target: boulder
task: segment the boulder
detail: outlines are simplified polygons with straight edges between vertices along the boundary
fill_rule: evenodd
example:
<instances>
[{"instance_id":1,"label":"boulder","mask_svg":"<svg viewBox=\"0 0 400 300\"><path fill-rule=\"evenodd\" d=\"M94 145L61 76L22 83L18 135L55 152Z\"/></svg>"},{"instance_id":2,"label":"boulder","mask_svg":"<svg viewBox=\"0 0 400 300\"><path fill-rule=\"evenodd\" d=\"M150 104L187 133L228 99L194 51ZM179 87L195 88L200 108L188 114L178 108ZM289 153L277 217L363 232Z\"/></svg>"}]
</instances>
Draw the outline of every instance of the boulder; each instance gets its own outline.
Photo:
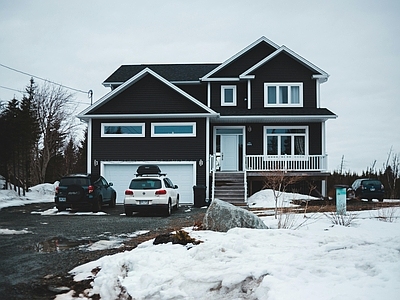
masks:
<instances>
[{"instance_id":1,"label":"boulder","mask_svg":"<svg viewBox=\"0 0 400 300\"><path fill-rule=\"evenodd\" d=\"M226 232L230 229L238 227L243 228L268 229L268 228L258 216L249 211L239 207L237 207L227 202L218 199L214 199L208 209L204 217L203 221L203 225L204 229L222 232Z\"/></svg>"}]
</instances>

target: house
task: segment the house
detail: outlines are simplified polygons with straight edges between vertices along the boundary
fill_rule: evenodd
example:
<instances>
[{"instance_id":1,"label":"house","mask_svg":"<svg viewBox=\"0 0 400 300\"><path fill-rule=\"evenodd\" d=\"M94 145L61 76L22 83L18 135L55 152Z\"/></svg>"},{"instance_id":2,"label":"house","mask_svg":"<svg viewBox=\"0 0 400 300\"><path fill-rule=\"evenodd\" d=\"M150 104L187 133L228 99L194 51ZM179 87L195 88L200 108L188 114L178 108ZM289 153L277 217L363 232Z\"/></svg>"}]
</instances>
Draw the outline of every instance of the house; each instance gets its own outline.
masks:
<instances>
[{"instance_id":1,"label":"house","mask_svg":"<svg viewBox=\"0 0 400 300\"><path fill-rule=\"evenodd\" d=\"M321 193L326 196L327 164L325 121L337 118L331 111L321 106L320 85L328 80L329 75L324 71L285 46L278 46L266 37L262 37L222 63L214 64L166 64L122 65L104 81L103 85L112 88L110 92L82 112L77 116L88 123L88 172L101 175L113 182L118 194L116 202L123 202L124 192L139 165L146 163L158 164L180 188L181 203L193 203L194 186L205 186L209 196L233 202L244 202L247 197L263 187L263 178L273 171L280 171L288 176L299 175L314 182Z\"/></svg>"}]
</instances>

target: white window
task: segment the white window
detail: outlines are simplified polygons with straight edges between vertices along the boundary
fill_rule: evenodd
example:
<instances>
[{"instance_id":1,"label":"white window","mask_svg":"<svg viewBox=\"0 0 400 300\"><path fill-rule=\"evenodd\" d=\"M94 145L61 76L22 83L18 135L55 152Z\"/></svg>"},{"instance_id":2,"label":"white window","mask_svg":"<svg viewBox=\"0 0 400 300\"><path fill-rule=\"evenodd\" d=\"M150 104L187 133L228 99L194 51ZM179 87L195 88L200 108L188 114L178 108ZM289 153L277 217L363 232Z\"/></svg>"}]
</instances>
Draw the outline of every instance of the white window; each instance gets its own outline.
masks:
<instances>
[{"instance_id":1,"label":"white window","mask_svg":"<svg viewBox=\"0 0 400 300\"><path fill-rule=\"evenodd\" d=\"M308 127L303 127L297 126L293 127L289 126L285 127L276 126L278 127L271 127L268 126L264 127L265 135L265 151L266 155L308 155Z\"/></svg>"},{"instance_id":2,"label":"white window","mask_svg":"<svg viewBox=\"0 0 400 300\"><path fill-rule=\"evenodd\" d=\"M196 124L195 122L191 122L189 123L152 123L151 126L151 136L154 137L195 137L196 135Z\"/></svg>"},{"instance_id":3,"label":"white window","mask_svg":"<svg viewBox=\"0 0 400 300\"><path fill-rule=\"evenodd\" d=\"M279 106L283 107L290 106L294 106L303 107L303 83L264 83L264 107L275 106Z\"/></svg>"},{"instance_id":4,"label":"white window","mask_svg":"<svg viewBox=\"0 0 400 300\"><path fill-rule=\"evenodd\" d=\"M237 95L236 86L234 85L222 85L221 88L221 106L236 106L237 100Z\"/></svg>"},{"instance_id":5,"label":"white window","mask_svg":"<svg viewBox=\"0 0 400 300\"><path fill-rule=\"evenodd\" d=\"M101 137L144 137L145 135L145 124L143 123L102 123L101 126Z\"/></svg>"}]
</instances>

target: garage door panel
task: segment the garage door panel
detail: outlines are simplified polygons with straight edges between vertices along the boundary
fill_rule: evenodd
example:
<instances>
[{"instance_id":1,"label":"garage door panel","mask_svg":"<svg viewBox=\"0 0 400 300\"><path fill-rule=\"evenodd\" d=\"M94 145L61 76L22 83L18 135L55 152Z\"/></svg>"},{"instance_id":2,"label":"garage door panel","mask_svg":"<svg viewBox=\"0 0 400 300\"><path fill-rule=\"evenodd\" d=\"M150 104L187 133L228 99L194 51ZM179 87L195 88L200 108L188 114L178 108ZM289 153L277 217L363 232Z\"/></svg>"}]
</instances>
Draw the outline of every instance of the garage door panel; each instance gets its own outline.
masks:
<instances>
[{"instance_id":1,"label":"garage door panel","mask_svg":"<svg viewBox=\"0 0 400 300\"><path fill-rule=\"evenodd\" d=\"M195 185L195 163L184 163L176 164L157 162L151 162L151 164L157 164L163 173L166 173L173 183L179 187L180 201L181 204L193 204L193 185ZM104 172L104 176L108 181L113 182L114 188L117 192L117 203L123 204L124 192L129 186L131 179L135 177L138 166L145 163L104 163L103 168Z\"/></svg>"}]
</instances>

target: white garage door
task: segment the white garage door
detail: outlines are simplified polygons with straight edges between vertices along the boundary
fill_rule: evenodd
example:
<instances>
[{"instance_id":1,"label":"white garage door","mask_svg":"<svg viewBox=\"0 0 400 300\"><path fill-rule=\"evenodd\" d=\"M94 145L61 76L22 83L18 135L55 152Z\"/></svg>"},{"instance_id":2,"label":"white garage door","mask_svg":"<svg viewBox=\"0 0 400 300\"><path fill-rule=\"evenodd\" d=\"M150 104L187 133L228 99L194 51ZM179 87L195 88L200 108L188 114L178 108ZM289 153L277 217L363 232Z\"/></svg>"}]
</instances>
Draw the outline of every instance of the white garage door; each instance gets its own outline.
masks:
<instances>
[{"instance_id":1,"label":"white garage door","mask_svg":"<svg viewBox=\"0 0 400 300\"><path fill-rule=\"evenodd\" d=\"M157 164L163 173L167 173L167 175L171 180L175 184L179 186L180 202L182 204L194 204L193 195L193 187L195 184L196 173L195 172L195 162L173 162L169 163L163 162L131 162L133 163L125 162L102 162L101 169L102 169L101 173L108 181L113 183L113 187L117 192L117 203L123 204L124 192L129 186L131 179L135 177L136 171L139 165L146 164Z\"/></svg>"}]
</instances>

